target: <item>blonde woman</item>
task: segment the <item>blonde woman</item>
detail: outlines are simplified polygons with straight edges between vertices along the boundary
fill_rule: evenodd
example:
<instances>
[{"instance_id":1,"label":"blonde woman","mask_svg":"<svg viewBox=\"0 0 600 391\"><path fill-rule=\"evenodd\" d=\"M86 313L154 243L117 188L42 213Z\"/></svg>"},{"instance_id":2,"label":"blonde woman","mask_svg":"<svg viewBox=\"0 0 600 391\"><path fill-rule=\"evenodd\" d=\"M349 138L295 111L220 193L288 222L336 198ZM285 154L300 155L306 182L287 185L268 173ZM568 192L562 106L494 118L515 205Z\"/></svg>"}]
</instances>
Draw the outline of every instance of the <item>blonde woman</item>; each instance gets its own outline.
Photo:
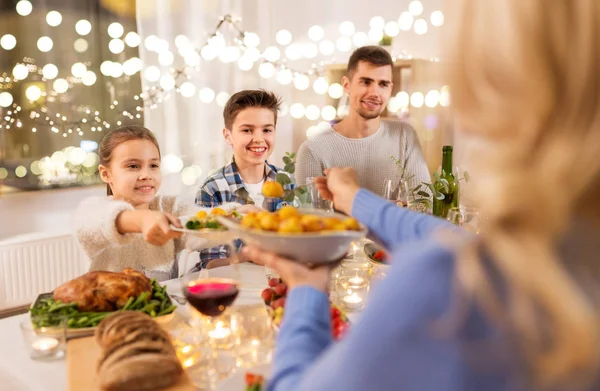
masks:
<instances>
[{"instance_id":1,"label":"blonde woman","mask_svg":"<svg viewBox=\"0 0 600 391\"><path fill-rule=\"evenodd\" d=\"M311 270L256 248L245 249L252 259L260 259L280 273L290 287L269 390L277 391L318 390L414 390L418 391L599 390L600 216L600 2L596 0L454 0L446 13L448 55L446 60L455 114L479 150L472 164L481 182L477 198L480 210L487 218L487 225L478 237L444 228L446 222L399 208L358 187L355 174L350 169L332 168L320 182L322 193L333 200L336 208L359 218L392 250L394 260L387 278L372 293L368 306L341 342L331 343L327 292L328 270Z\"/></svg>"}]
</instances>

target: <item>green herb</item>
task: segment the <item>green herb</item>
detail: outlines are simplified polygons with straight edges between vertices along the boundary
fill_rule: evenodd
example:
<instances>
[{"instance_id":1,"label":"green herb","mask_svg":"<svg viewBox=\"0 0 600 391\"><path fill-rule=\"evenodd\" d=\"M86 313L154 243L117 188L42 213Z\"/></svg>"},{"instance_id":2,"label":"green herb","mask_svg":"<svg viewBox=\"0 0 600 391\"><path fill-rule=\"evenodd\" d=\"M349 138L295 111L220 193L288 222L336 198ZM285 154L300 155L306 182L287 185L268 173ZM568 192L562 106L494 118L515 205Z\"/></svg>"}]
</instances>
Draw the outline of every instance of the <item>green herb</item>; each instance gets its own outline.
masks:
<instances>
[{"instance_id":1,"label":"green herb","mask_svg":"<svg viewBox=\"0 0 600 391\"><path fill-rule=\"evenodd\" d=\"M279 171L276 176L276 181L281 184L284 188L288 187L281 198L285 201L291 204L297 199L300 204L305 204L310 203L310 192L308 191L306 186L295 186L295 181L294 177L296 160L296 154L294 153L287 152L283 158L284 166L283 170ZM289 185L294 185L292 190Z\"/></svg>"},{"instance_id":2,"label":"green herb","mask_svg":"<svg viewBox=\"0 0 600 391\"><path fill-rule=\"evenodd\" d=\"M389 36L384 34L379 43L380 46L391 46L393 41L393 38Z\"/></svg>"}]
</instances>

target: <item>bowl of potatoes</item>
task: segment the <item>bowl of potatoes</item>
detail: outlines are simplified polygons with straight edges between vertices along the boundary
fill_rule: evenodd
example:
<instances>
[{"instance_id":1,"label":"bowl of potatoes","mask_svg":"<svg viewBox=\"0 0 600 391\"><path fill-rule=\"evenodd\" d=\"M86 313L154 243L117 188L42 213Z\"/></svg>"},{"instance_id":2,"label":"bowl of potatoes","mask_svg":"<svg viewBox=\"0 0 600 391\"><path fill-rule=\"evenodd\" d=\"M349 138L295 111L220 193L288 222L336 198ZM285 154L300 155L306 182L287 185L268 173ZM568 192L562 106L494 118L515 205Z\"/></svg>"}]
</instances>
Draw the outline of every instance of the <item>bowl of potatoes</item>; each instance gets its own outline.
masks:
<instances>
[{"instance_id":1,"label":"bowl of potatoes","mask_svg":"<svg viewBox=\"0 0 600 391\"><path fill-rule=\"evenodd\" d=\"M248 213L239 220L221 216L217 217L220 223L227 227L234 234L246 243L256 245L264 249L299 262L315 265L332 263L341 259L345 256L352 241L359 240L367 234L367 228L355 219L338 213L315 209L297 209L291 206L285 206L276 212L263 211L256 213Z\"/></svg>"}]
</instances>

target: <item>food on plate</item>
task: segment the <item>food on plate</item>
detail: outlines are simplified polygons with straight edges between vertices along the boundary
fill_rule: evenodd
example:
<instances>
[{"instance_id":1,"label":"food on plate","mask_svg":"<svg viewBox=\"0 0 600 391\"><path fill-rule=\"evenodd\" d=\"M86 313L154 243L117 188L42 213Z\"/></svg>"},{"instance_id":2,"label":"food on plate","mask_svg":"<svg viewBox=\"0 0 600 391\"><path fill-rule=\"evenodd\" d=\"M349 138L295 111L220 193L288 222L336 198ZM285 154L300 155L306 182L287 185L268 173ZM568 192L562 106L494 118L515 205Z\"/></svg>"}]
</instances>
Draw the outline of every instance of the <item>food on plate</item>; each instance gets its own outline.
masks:
<instances>
[{"instance_id":1,"label":"food on plate","mask_svg":"<svg viewBox=\"0 0 600 391\"><path fill-rule=\"evenodd\" d=\"M262 375L256 374L250 372L246 372L245 377L245 385L246 383L245 391L262 391L265 379Z\"/></svg>"},{"instance_id":2,"label":"food on plate","mask_svg":"<svg viewBox=\"0 0 600 391\"><path fill-rule=\"evenodd\" d=\"M154 317L158 317L172 313L176 307L166 293L166 287L160 285L154 280L150 280L142 274L131 269L125 269L122 273L110 272L90 272L78 278L68 282L55 289L53 296L38 301L30 310L31 314L36 316L36 327L45 327L58 324L63 316L68 318L67 324L69 328L84 328L97 326L103 319L117 311L131 310L144 313Z\"/></svg>"},{"instance_id":3,"label":"food on plate","mask_svg":"<svg viewBox=\"0 0 600 391\"><path fill-rule=\"evenodd\" d=\"M265 197L280 198L284 195L284 191L283 187L279 182L271 181L265 181L262 187L262 195Z\"/></svg>"},{"instance_id":4,"label":"food on plate","mask_svg":"<svg viewBox=\"0 0 600 391\"><path fill-rule=\"evenodd\" d=\"M287 292L287 285L279 278L271 278L268 282L269 287L266 288L262 291L261 296L266 305L270 306L272 310L272 319L274 324L278 327L282 324L285 311L285 307ZM331 307L330 311L332 326L332 336L337 340L341 338L347 330L349 323L349 321L344 311L340 309L337 305L331 303Z\"/></svg>"},{"instance_id":5,"label":"food on plate","mask_svg":"<svg viewBox=\"0 0 600 391\"><path fill-rule=\"evenodd\" d=\"M151 292L152 287L149 279L143 274L130 268L126 268L121 272L93 271L67 282L56 288L53 293L53 298L64 303L76 303L79 310L84 311L112 311L124 307L130 297L137 297L146 292Z\"/></svg>"},{"instance_id":6,"label":"food on plate","mask_svg":"<svg viewBox=\"0 0 600 391\"><path fill-rule=\"evenodd\" d=\"M210 214L203 210L197 212L196 215L188 220L185 225L185 228L191 230L208 229L212 229L227 230L224 226L218 222L216 216L223 216L235 218L239 218L240 214L236 211L232 209L229 213L218 207L211 210Z\"/></svg>"},{"instance_id":7,"label":"food on plate","mask_svg":"<svg viewBox=\"0 0 600 391\"><path fill-rule=\"evenodd\" d=\"M168 334L149 316L141 312L125 311L115 313L109 316L101 322L95 333L96 340L103 350L102 355L97 365L98 378L101 389L109 391L135 391L158 390L175 384L183 373L183 369Z\"/></svg>"},{"instance_id":8,"label":"food on plate","mask_svg":"<svg viewBox=\"0 0 600 391\"><path fill-rule=\"evenodd\" d=\"M262 211L258 213L251 212L242 217L240 224L244 227L258 230L282 233L311 233L329 231L359 231L361 228L357 220L351 217L344 218L330 217L326 217L313 214L305 214L291 206L285 206L275 212Z\"/></svg>"},{"instance_id":9,"label":"food on plate","mask_svg":"<svg viewBox=\"0 0 600 391\"><path fill-rule=\"evenodd\" d=\"M373 254L373 259L383 263L387 263L388 256L386 252L382 250L379 250Z\"/></svg>"}]
</instances>

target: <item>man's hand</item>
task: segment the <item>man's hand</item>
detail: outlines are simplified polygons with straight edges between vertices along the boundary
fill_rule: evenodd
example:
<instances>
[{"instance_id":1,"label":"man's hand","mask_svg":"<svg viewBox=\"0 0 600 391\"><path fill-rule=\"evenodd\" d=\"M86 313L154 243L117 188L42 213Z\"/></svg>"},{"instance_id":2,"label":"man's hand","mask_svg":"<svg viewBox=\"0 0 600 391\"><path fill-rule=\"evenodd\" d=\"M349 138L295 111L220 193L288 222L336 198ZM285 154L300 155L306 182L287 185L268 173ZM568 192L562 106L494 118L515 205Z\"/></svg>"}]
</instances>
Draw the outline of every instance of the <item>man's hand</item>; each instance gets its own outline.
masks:
<instances>
[{"instance_id":1,"label":"man's hand","mask_svg":"<svg viewBox=\"0 0 600 391\"><path fill-rule=\"evenodd\" d=\"M360 188L356 171L352 168L339 168L336 167L325 170L326 177L319 177L315 179L316 186L322 197L325 199L333 201L334 208L348 215L351 214L353 202L357 192Z\"/></svg>"}]
</instances>

